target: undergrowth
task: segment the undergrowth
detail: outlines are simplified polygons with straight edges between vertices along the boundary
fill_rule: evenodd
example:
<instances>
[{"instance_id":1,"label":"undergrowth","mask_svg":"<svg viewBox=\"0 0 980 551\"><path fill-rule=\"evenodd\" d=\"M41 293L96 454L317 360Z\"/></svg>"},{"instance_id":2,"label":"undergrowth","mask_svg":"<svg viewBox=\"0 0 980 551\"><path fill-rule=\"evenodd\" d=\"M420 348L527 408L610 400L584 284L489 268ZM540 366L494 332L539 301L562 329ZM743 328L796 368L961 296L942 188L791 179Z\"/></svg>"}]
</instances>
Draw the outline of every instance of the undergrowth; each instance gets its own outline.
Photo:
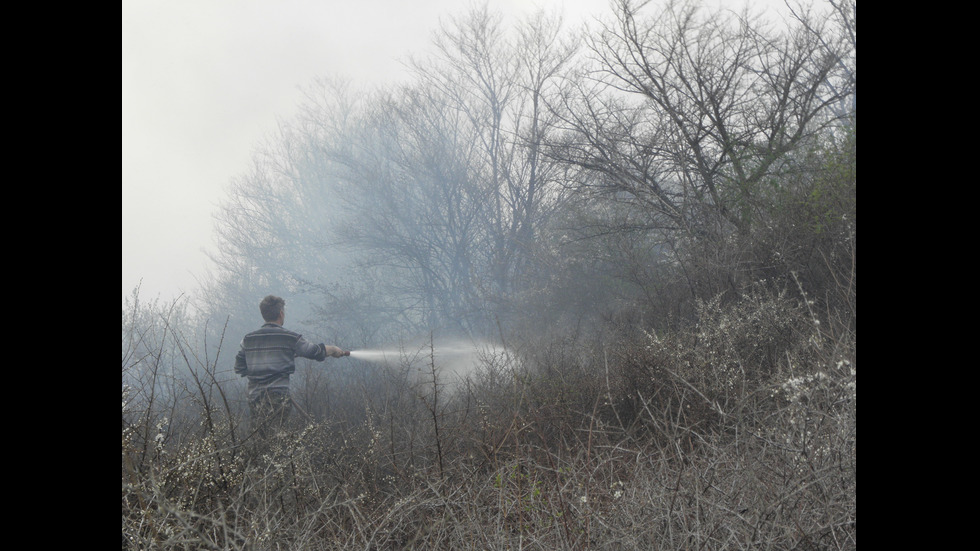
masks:
<instances>
[{"instance_id":1,"label":"undergrowth","mask_svg":"<svg viewBox=\"0 0 980 551\"><path fill-rule=\"evenodd\" d=\"M600 351L577 348L575 343L510 342L507 355L485 354L477 371L451 385L439 371L437 358L407 358L348 388L333 388L320 397L330 405L308 404L287 429L265 442L250 432L238 380L230 376L219 347L200 357L164 314L161 331L137 330L141 338L127 340L124 326L122 456L122 549L482 549L852 549L856 547L856 355L854 334L822 327L805 300L760 290L732 303L700 302L697 323L669 334L632 335Z\"/></svg>"}]
</instances>

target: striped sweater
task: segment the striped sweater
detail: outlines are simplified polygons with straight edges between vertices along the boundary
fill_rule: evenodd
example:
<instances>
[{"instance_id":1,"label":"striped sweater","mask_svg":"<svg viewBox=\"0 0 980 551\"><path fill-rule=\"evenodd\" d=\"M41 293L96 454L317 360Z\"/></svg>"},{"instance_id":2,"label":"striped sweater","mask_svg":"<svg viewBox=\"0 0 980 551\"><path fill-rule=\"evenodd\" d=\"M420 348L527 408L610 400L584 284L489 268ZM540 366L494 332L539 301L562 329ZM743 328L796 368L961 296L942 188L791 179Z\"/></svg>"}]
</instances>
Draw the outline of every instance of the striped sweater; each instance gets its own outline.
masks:
<instances>
[{"instance_id":1,"label":"striped sweater","mask_svg":"<svg viewBox=\"0 0 980 551\"><path fill-rule=\"evenodd\" d=\"M311 344L298 333L288 330L277 324L265 323L260 329L249 333L243 338L240 349L236 357L234 369L237 374L248 378L248 393L250 397L260 392L270 389L289 390L289 377L295 370L295 357L302 357L324 362L327 355L325 344Z\"/></svg>"}]
</instances>

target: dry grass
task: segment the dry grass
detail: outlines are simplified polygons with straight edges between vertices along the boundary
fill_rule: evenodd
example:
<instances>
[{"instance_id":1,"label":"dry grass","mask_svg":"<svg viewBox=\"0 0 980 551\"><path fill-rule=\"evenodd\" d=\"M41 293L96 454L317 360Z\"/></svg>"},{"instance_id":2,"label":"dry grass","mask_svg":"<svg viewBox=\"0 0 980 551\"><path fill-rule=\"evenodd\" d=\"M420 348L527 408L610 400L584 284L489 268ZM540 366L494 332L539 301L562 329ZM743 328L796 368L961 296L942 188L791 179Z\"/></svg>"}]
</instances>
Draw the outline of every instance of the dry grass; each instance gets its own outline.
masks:
<instances>
[{"instance_id":1,"label":"dry grass","mask_svg":"<svg viewBox=\"0 0 980 551\"><path fill-rule=\"evenodd\" d=\"M583 355L572 348L531 361L524 355L483 357L481 368L452 392L434 371L429 378L408 375L435 364L393 366L360 388L335 389L327 394L329 417L305 418L264 444L250 434L235 391L239 381L222 381L218 361L177 352L168 365L165 355L123 354L122 549L551 549L852 549L856 547L856 377L853 341L820 329L802 302L759 294L727 307L704 303L698 327L637 342L616 343L617 354ZM175 332L162 332L177 351L191 349ZM557 365L557 358L580 358L574 369ZM148 350L165 350L168 345L156 342Z\"/></svg>"}]
</instances>

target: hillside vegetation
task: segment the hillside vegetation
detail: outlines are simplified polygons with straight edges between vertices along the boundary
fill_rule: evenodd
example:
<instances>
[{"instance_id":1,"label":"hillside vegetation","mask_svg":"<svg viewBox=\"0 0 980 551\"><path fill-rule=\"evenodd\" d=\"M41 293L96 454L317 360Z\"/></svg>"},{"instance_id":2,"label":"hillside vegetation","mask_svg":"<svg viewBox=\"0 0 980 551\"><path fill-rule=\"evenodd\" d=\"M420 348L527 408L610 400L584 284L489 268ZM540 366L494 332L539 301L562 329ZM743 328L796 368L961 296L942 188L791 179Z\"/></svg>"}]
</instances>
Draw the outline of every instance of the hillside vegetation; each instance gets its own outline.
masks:
<instances>
[{"instance_id":1,"label":"hillside vegetation","mask_svg":"<svg viewBox=\"0 0 980 551\"><path fill-rule=\"evenodd\" d=\"M308 102L233 185L216 218L219 268L199 296L146 300L136 289L122 311L122 548L174 550L612 549L815 550L856 548L856 147L854 3L817 4L776 25L744 13L710 12L686 2L643 3L615 2L608 19L578 38L544 15L508 28L488 10L475 10L446 22L436 37L438 56L415 61L416 80L398 89L359 94L331 80L312 84ZM248 420L243 381L231 372L240 337L260 324L257 304L266 293L287 298L287 324L312 340L354 349L399 347L384 363L349 358L296 364L293 424L270 441L258 440ZM462 371L439 352L443 336L491 343Z\"/></svg>"}]
</instances>

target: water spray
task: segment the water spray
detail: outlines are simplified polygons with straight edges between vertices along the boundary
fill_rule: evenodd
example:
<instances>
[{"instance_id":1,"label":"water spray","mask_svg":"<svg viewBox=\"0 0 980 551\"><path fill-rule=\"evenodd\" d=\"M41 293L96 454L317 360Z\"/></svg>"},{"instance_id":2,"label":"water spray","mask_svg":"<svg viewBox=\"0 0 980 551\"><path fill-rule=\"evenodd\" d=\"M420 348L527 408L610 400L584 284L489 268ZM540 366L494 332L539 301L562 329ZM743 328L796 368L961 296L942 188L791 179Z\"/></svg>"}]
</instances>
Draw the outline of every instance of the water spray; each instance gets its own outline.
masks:
<instances>
[{"instance_id":1,"label":"water spray","mask_svg":"<svg viewBox=\"0 0 980 551\"><path fill-rule=\"evenodd\" d=\"M388 361L388 359L395 359L399 357L400 351L394 350L352 350L348 353L352 358L356 358L371 361Z\"/></svg>"},{"instance_id":2,"label":"water spray","mask_svg":"<svg viewBox=\"0 0 980 551\"><path fill-rule=\"evenodd\" d=\"M428 355L430 351L427 347L419 349L412 353L405 349L376 349L352 350L348 353L352 357L372 361L381 361L394 360L405 356ZM437 357L468 355L474 355L482 351L486 347L478 345L455 345L449 346L437 344L432 350Z\"/></svg>"},{"instance_id":3,"label":"water spray","mask_svg":"<svg viewBox=\"0 0 980 551\"><path fill-rule=\"evenodd\" d=\"M441 372L453 376L464 376L477 368L484 353L498 354L505 350L498 345L463 341L438 342L438 338L435 343L422 344L412 347L397 347L356 350L350 350L350 358L383 364L401 364L407 361L414 366L433 360Z\"/></svg>"}]
</instances>

